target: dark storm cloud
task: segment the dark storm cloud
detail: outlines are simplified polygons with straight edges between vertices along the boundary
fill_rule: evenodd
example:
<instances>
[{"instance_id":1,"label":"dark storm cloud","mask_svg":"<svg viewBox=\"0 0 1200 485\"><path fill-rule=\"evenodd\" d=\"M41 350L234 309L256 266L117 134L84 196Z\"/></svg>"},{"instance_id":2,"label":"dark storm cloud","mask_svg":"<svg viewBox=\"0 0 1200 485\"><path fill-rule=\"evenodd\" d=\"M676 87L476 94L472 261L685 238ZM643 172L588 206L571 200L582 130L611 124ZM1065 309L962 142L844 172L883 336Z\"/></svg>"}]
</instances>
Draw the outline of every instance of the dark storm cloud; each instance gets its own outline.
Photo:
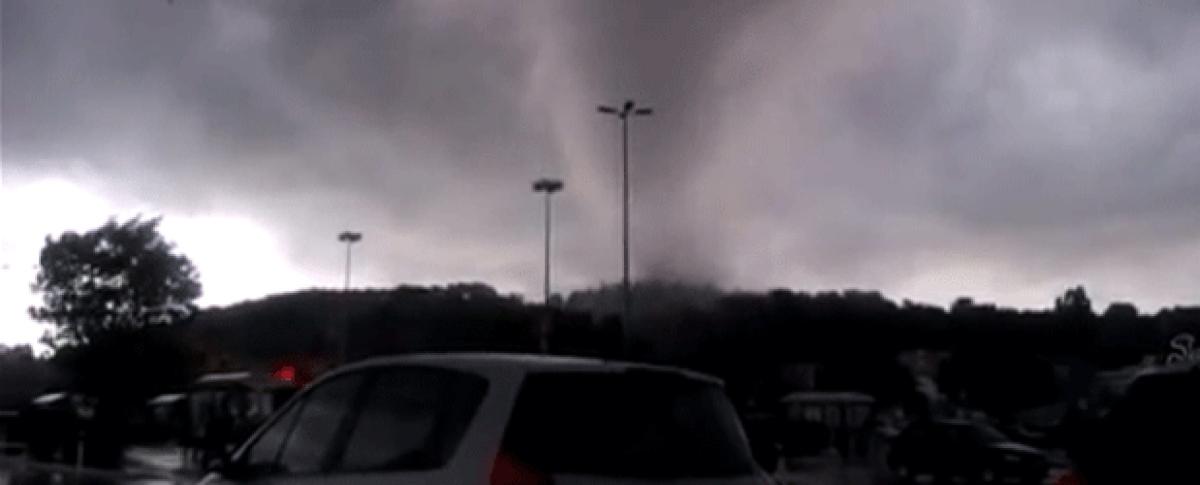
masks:
<instances>
[{"instance_id":1,"label":"dark storm cloud","mask_svg":"<svg viewBox=\"0 0 1200 485\"><path fill-rule=\"evenodd\" d=\"M759 105L767 129L726 130L715 146L737 145L762 175L744 185L743 193L758 194L738 202L740 214L791 213L803 230L777 244L812 280L871 286L885 273L902 289L904 279L950 271L954 263L998 274L1006 284L1037 285L1045 292L1074 279L1157 304L1193 298L1185 285L1195 280L1162 260L1187 260L1197 235L1195 211L1185 210L1199 202L1200 165L1185 161L1196 157L1196 70L1186 54L1197 44L1196 27L1180 27L1179 12L1095 4L1053 8L1019 4L989 5L947 3L891 8L846 8L829 15L814 30L792 28L801 10L788 4L757 20L758 32L771 31L776 41L799 47L736 50L731 70L770 70L775 75L746 77L735 105ZM769 228L740 238L745 246L773 231ZM1139 254L1152 247L1170 249L1151 259ZM733 163L712 178L728 182ZM809 193L780 202L777 192ZM782 61L789 57L802 61L790 67ZM1151 34L1162 26L1173 35ZM991 287L986 292L1016 291Z\"/></svg>"},{"instance_id":2,"label":"dark storm cloud","mask_svg":"<svg viewBox=\"0 0 1200 485\"><path fill-rule=\"evenodd\" d=\"M888 5L853 2L309 2L6 2L3 6L3 152L7 180L37 178L82 161L108 195L147 200L181 213L230 212L248 215L282 236L296 265L328 265L330 234L349 225L367 230L374 281L480 278L517 290L537 285L538 203L527 184L542 173L565 177L568 190L558 197L558 266L567 285L592 284L617 277L617 125L595 113L595 104L632 97L652 103L657 114L632 124L635 263L640 275L711 281L740 286L871 287L906 296L947 300L960 292L1026 305L1079 281L1108 296L1151 304L1194 300L1196 242L1200 236L1200 109L1200 66L1190 58L1200 45L1200 28L1191 2L924 3Z\"/></svg>"},{"instance_id":3,"label":"dark storm cloud","mask_svg":"<svg viewBox=\"0 0 1200 485\"><path fill-rule=\"evenodd\" d=\"M184 208L221 209L242 206L296 239L334 229L345 217L324 226L304 214L357 212L353 222L397 229L379 236L442 240L483 240L497 253L527 245L533 232L528 182L536 173L582 173L584 178L568 180L571 191L583 194L581 204L563 200L565 249L588 283L611 278L610 259L596 254L612 251L611 220L615 126L594 112L596 102L619 102L627 92L654 99L673 125L686 117L686 91L671 87L680 80L696 86L723 27L736 19L736 10L659 7L643 16L637 7L526 5L488 6L464 3L298 2L173 4L115 3L16 5L7 17L16 28L7 30L6 64L26 66L7 76L6 136L5 151L14 162L86 156L99 172L148 191L168 180L190 181L163 195ZM669 136L637 146L667 163L670 145L681 143ZM668 176L686 184L667 164L647 165L642 181ZM671 201L670 189L660 197L638 198L649 208ZM551 125L565 116L585 120L567 128ZM587 146L568 147L563 138L588 139ZM563 96L560 76L578 82ZM669 235L686 227L677 225L657 231ZM68 36L56 29L70 25ZM588 221L600 212L602 222Z\"/></svg>"},{"instance_id":4,"label":"dark storm cloud","mask_svg":"<svg viewBox=\"0 0 1200 485\"><path fill-rule=\"evenodd\" d=\"M347 221L377 227L423 226L434 236L495 222L491 236L499 245L514 244L523 233L503 230L505 225L526 227L524 206L529 178L556 157L544 125L526 104L529 66L533 55L514 30L515 9L473 9L447 13L435 5L370 2L303 3L90 2L18 5L6 12L5 63L22 68L5 69L5 147L10 173L44 159L86 156L98 172L147 190L164 182L178 184L167 196L174 207L244 209L300 242L311 232L324 234ZM358 212L364 217L326 217L331 212ZM510 202L499 207L491 202L502 197Z\"/></svg>"}]
</instances>

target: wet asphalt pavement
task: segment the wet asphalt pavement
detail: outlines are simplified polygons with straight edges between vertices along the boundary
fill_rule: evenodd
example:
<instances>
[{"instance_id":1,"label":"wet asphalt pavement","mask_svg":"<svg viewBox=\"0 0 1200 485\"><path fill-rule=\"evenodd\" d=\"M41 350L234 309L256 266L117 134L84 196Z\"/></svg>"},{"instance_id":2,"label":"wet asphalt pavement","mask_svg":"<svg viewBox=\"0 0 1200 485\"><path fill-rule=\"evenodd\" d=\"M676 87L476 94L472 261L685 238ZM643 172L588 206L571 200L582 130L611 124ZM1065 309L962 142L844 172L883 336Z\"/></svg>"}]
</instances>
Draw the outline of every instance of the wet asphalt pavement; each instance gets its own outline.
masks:
<instances>
[{"instance_id":1,"label":"wet asphalt pavement","mask_svg":"<svg viewBox=\"0 0 1200 485\"><path fill-rule=\"evenodd\" d=\"M163 485L189 484L194 481L166 475L147 472L137 472L85 469L77 470L72 467L56 464L50 464L18 460L0 459L0 485L128 485L132 484Z\"/></svg>"}]
</instances>

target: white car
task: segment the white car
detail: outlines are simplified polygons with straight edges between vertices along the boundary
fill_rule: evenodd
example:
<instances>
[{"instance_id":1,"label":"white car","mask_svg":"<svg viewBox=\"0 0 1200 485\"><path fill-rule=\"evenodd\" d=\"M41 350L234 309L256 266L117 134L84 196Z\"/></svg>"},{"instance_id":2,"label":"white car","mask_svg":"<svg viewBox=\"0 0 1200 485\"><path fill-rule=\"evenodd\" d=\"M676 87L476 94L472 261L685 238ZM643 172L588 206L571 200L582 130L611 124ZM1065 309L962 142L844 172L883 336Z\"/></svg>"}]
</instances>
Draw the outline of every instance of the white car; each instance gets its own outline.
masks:
<instances>
[{"instance_id":1,"label":"white car","mask_svg":"<svg viewBox=\"0 0 1200 485\"><path fill-rule=\"evenodd\" d=\"M520 355L457 353L378 358L350 365L318 380L291 400L233 454L228 464L205 478L204 483L260 483L293 484L338 483L369 484L541 485L670 483L679 485L772 483L755 462L737 417L717 379L674 368L579 358Z\"/></svg>"}]
</instances>

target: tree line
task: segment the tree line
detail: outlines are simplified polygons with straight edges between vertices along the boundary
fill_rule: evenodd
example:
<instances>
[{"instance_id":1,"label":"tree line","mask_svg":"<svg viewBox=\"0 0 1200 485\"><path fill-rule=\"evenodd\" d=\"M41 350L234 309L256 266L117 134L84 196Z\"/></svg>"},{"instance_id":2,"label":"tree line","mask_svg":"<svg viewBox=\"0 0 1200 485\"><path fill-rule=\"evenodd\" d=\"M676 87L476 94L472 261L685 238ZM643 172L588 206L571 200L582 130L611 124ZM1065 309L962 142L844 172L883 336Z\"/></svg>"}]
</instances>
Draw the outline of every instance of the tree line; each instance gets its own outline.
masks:
<instances>
[{"instance_id":1,"label":"tree line","mask_svg":"<svg viewBox=\"0 0 1200 485\"><path fill-rule=\"evenodd\" d=\"M44 300L30 314L50 326L44 342L51 350L57 385L108 398L119 415L155 394L182 388L201 372L248 367L266 368L283 363L303 363L319 370L343 361L395 353L456 350L536 352L542 322L552 321L551 348L555 353L621 358L683 366L725 377L731 391L743 398L785 391L771 376L788 363L811 362L825 366L827 387L865 391L899 401L913 384L897 366L897 355L909 349L940 350L953 356L942 387L969 395L969 384L999 367L1033 382L1044 382L1047 366L1066 363L1104 370L1138 363L1148 356L1191 358L1191 342L1177 336L1200 332L1200 307L1175 307L1147 315L1128 303L1114 303L1098 313L1083 287L1068 288L1045 310L1021 310L960 298L947 307L909 301L895 302L878 292L857 290L810 292L781 289L759 292L727 292L712 286L665 282L642 282L634 285L632 321L620 322L620 287L610 286L573 292L548 307L500 293L484 283L348 291L310 290L272 296L220 308L198 309L193 302L202 293L197 268L157 232L158 219L111 221L93 231L47 237L34 287ZM996 384L991 393L1003 394L1007 389Z\"/></svg>"}]
</instances>

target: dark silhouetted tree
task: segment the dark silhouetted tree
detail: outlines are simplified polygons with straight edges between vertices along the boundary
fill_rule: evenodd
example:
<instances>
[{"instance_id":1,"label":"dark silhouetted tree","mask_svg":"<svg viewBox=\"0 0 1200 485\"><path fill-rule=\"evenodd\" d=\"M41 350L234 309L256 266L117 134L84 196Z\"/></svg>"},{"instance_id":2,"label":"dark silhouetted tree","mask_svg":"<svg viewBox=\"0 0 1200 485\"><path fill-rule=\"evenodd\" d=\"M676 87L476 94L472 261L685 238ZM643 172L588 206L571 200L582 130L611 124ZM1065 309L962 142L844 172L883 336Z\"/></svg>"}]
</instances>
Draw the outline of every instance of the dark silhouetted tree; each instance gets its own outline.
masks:
<instances>
[{"instance_id":1,"label":"dark silhouetted tree","mask_svg":"<svg viewBox=\"0 0 1200 485\"><path fill-rule=\"evenodd\" d=\"M97 450L87 454L88 466L118 466L123 448L132 437L128 424L150 396L184 386L193 376L195 356L171 326L189 319L197 312L193 302L201 293L196 270L187 257L177 253L157 230L159 219L143 220L136 218L120 223L111 220L95 230L80 234L68 231L56 239L48 236L40 257L40 268L32 288L42 296L43 305L31 309L31 316L53 326L44 341L55 351L51 363L62 370L71 389L97 398L95 417L86 424L89 449Z\"/></svg>"},{"instance_id":2,"label":"dark silhouetted tree","mask_svg":"<svg viewBox=\"0 0 1200 485\"><path fill-rule=\"evenodd\" d=\"M1134 304L1123 302L1112 302L1097 321L1096 351L1101 354L1095 359L1104 367L1114 367L1136 364L1148 353L1153 352L1156 338L1155 329L1148 318L1141 316Z\"/></svg>"},{"instance_id":3,"label":"dark silhouetted tree","mask_svg":"<svg viewBox=\"0 0 1200 485\"><path fill-rule=\"evenodd\" d=\"M83 234L68 232L55 239L48 236L40 257L40 268L32 288L41 294L44 305L30 309L32 317L54 326L45 343L54 348L88 344L106 332L137 329L174 323L190 317L196 309L192 302L202 293L196 270L186 256L179 254L158 232L159 219L143 220L135 218L120 224L112 220L97 229Z\"/></svg>"},{"instance_id":4,"label":"dark silhouetted tree","mask_svg":"<svg viewBox=\"0 0 1200 485\"><path fill-rule=\"evenodd\" d=\"M1132 320L1137 318L1139 314L1137 309L1133 304L1125 302L1112 302L1103 314L1103 318L1107 319L1122 320Z\"/></svg>"},{"instance_id":5,"label":"dark silhouetted tree","mask_svg":"<svg viewBox=\"0 0 1200 485\"><path fill-rule=\"evenodd\" d=\"M950 312L956 314L965 314L971 311L975 307L975 303L972 298L963 296L955 299L950 308Z\"/></svg>"},{"instance_id":6,"label":"dark silhouetted tree","mask_svg":"<svg viewBox=\"0 0 1200 485\"><path fill-rule=\"evenodd\" d=\"M1063 295L1056 298L1055 303L1055 311L1061 314L1075 316L1094 316L1090 300L1083 286L1077 286L1066 291Z\"/></svg>"},{"instance_id":7,"label":"dark silhouetted tree","mask_svg":"<svg viewBox=\"0 0 1200 485\"><path fill-rule=\"evenodd\" d=\"M1060 323L1063 331L1061 335L1061 344L1064 348L1076 351L1084 351L1092 345L1097 337L1098 330L1095 326L1096 316L1092 308L1090 299L1082 285L1069 289L1061 296L1055 298L1054 312Z\"/></svg>"}]
</instances>

